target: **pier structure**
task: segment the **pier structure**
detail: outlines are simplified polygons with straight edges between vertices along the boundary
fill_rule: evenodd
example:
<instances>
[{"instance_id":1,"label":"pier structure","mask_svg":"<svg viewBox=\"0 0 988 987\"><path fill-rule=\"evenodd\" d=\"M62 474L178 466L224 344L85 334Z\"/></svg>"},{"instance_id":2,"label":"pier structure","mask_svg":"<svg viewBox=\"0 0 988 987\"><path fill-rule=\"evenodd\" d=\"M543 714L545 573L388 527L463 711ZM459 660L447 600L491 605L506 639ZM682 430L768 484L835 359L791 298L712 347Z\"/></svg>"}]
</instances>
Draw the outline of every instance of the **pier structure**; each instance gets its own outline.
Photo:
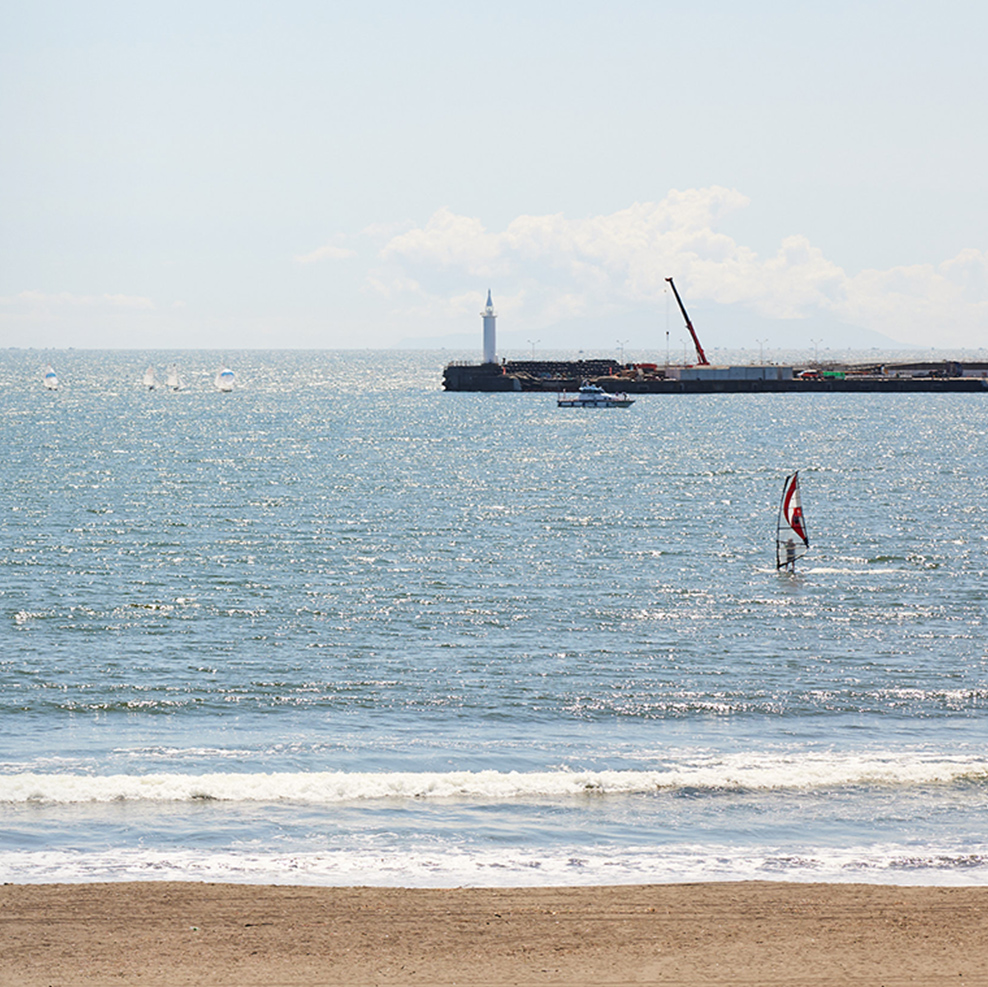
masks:
<instances>
[{"instance_id":1,"label":"pier structure","mask_svg":"<svg viewBox=\"0 0 988 987\"><path fill-rule=\"evenodd\" d=\"M583 382L594 383L610 393L649 394L786 393L843 392L975 392L988 394L988 364L958 362L874 365L784 367L776 365L732 367L703 366L685 367L662 367L654 363L622 364L612 360L592 359L573 361L507 361L480 364L452 363L445 367L443 385L446 391L575 391Z\"/></svg>"},{"instance_id":2,"label":"pier structure","mask_svg":"<svg viewBox=\"0 0 988 987\"><path fill-rule=\"evenodd\" d=\"M444 369L443 386L446 391L572 391L589 382L610 393L667 394L861 392L988 392L988 364L949 361L926 363L822 365L816 360L802 367L769 365L751 366L714 366L709 363L671 278L668 277L696 346L697 364L661 367L656 363L625 363L607 359L583 359L575 361L534 360L526 361L504 360L499 364L496 353L496 317L490 288L481 315L483 322L483 361L479 364L452 362Z\"/></svg>"}]
</instances>

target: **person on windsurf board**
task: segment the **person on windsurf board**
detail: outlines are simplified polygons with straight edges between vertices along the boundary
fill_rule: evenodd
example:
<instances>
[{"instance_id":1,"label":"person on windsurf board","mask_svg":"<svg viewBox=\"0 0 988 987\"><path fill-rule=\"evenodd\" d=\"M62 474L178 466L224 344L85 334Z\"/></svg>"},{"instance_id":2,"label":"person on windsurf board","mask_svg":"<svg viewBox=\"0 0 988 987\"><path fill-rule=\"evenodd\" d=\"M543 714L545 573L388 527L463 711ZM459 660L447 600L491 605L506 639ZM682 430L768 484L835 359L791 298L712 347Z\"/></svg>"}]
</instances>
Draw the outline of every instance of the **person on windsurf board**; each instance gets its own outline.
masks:
<instances>
[{"instance_id":1,"label":"person on windsurf board","mask_svg":"<svg viewBox=\"0 0 988 987\"><path fill-rule=\"evenodd\" d=\"M796 560L806 554L809 544L805 518L802 510L798 471L785 478L777 522L776 547L776 556L777 570L784 569L789 572L795 572Z\"/></svg>"}]
</instances>

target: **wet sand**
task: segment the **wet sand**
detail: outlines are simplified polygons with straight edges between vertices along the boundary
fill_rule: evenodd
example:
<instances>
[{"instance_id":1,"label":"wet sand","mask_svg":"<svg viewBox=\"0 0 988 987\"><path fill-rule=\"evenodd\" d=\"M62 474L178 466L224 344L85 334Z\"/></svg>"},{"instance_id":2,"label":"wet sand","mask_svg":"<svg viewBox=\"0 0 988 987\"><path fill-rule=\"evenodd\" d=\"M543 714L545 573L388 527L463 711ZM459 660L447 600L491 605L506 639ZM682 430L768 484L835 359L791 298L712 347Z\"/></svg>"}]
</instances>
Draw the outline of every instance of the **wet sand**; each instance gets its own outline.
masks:
<instances>
[{"instance_id":1,"label":"wet sand","mask_svg":"<svg viewBox=\"0 0 988 987\"><path fill-rule=\"evenodd\" d=\"M885 985L988 985L988 889L751 883L572 888L420 890L376 888L327 888L147 882L69 885L5 885L0 888L0 982L7 987L74 987L78 985L266 985L585 985Z\"/></svg>"}]
</instances>

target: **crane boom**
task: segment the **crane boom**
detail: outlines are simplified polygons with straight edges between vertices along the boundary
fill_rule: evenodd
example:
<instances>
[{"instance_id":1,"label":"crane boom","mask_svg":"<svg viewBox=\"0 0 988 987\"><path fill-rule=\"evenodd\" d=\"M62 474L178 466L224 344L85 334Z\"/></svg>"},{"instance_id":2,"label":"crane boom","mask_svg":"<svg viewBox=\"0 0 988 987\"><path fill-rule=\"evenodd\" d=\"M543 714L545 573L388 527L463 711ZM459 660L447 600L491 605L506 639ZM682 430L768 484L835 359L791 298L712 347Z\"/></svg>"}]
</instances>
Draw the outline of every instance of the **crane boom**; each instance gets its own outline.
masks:
<instances>
[{"instance_id":1,"label":"crane boom","mask_svg":"<svg viewBox=\"0 0 988 987\"><path fill-rule=\"evenodd\" d=\"M696 349L698 360L698 365L709 365L703 349L682 301L671 276L664 279L670 284L691 336Z\"/></svg>"}]
</instances>

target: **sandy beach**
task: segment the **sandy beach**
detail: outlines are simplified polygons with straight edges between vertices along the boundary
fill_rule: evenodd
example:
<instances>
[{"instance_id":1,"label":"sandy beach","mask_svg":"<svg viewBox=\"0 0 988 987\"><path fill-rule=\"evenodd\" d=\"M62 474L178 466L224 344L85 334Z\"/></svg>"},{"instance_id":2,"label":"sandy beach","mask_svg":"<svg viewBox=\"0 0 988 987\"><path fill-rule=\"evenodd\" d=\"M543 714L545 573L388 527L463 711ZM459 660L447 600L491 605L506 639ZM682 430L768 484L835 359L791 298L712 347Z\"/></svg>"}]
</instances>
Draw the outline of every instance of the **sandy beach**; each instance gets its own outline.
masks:
<instances>
[{"instance_id":1,"label":"sandy beach","mask_svg":"<svg viewBox=\"0 0 988 987\"><path fill-rule=\"evenodd\" d=\"M988 889L773 883L739 883L571 888L419 890L378 888L328 888L186 883L133 883L61 885L4 885L0 890L0 951L6 987L69 987L73 985L239 985L432 984L441 985L632 984L885 985L988 984Z\"/></svg>"}]
</instances>

